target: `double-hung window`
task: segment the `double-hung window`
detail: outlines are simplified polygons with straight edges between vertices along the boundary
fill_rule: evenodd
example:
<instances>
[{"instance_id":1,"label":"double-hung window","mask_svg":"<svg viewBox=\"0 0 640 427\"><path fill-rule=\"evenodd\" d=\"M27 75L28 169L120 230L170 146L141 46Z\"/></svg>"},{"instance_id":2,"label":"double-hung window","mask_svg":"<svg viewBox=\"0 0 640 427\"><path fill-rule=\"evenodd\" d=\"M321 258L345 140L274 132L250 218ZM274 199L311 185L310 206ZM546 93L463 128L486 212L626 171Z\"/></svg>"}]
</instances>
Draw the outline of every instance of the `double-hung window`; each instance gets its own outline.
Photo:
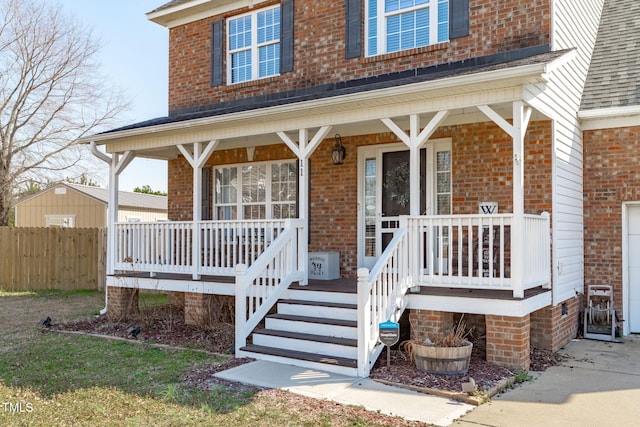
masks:
<instances>
[{"instance_id":1,"label":"double-hung window","mask_svg":"<svg viewBox=\"0 0 640 427\"><path fill-rule=\"evenodd\" d=\"M240 16L231 18L227 21L228 35L227 45L228 49L227 65L228 69L228 82L237 83L278 75L280 71L280 7L276 6L251 12Z\"/></svg>"},{"instance_id":2,"label":"double-hung window","mask_svg":"<svg viewBox=\"0 0 640 427\"><path fill-rule=\"evenodd\" d=\"M293 161L280 161L282 162L257 163L215 168L214 198L216 219L221 220L250 219L272 219L295 218L297 214L297 163Z\"/></svg>"},{"instance_id":3,"label":"double-hung window","mask_svg":"<svg viewBox=\"0 0 640 427\"><path fill-rule=\"evenodd\" d=\"M368 56L372 56L425 46L449 40L449 0L367 0L367 44L366 51Z\"/></svg>"}]
</instances>

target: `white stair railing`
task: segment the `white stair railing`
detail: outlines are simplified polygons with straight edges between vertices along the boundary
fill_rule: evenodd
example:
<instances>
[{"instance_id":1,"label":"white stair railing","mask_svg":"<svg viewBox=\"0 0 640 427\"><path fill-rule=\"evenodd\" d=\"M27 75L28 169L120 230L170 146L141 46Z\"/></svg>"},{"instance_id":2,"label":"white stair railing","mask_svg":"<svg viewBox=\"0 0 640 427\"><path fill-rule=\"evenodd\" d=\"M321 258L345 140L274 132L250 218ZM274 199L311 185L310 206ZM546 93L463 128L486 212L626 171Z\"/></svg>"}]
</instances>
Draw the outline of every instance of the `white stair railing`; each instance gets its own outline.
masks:
<instances>
[{"instance_id":1,"label":"white stair railing","mask_svg":"<svg viewBox=\"0 0 640 427\"><path fill-rule=\"evenodd\" d=\"M358 376L368 377L373 364L382 350L383 346L378 340L380 323L388 321L398 321L407 304L405 296L411 285L411 279L409 265L409 242L406 218L402 217L400 227L395 232L393 238L371 271L365 268L358 269Z\"/></svg>"},{"instance_id":2,"label":"white stair railing","mask_svg":"<svg viewBox=\"0 0 640 427\"><path fill-rule=\"evenodd\" d=\"M292 282L304 280L304 266L299 266L298 261L298 251L299 241L304 231L303 223L298 220L287 220L284 229L265 251L248 268L246 264L240 264L236 267L235 348L236 357L243 357L240 349L246 345L247 338L258 324L275 304Z\"/></svg>"}]
</instances>

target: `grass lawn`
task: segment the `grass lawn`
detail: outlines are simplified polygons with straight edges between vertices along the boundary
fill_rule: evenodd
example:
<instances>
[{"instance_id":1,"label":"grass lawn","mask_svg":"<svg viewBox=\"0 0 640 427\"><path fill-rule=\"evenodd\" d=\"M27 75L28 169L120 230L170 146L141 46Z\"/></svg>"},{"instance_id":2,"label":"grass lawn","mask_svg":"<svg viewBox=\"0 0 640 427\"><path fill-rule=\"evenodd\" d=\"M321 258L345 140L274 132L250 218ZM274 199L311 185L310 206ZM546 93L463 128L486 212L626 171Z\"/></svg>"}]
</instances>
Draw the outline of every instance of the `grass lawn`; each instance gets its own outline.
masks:
<instances>
[{"instance_id":1,"label":"grass lawn","mask_svg":"<svg viewBox=\"0 0 640 427\"><path fill-rule=\"evenodd\" d=\"M404 424L400 420L369 413L361 409L295 396L283 391L273 390L255 393L218 385L207 391L187 386L183 379L189 370L221 362L225 359L194 350L175 350L84 336L41 332L37 321L49 315L55 323L94 315L104 306L103 294L98 292L54 292L12 293L0 291L0 414L0 425L17 426L188 426L192 425L233 426L355 426ZM152 299L160 304L163 299Z\"/></svg>"}]
</instances>

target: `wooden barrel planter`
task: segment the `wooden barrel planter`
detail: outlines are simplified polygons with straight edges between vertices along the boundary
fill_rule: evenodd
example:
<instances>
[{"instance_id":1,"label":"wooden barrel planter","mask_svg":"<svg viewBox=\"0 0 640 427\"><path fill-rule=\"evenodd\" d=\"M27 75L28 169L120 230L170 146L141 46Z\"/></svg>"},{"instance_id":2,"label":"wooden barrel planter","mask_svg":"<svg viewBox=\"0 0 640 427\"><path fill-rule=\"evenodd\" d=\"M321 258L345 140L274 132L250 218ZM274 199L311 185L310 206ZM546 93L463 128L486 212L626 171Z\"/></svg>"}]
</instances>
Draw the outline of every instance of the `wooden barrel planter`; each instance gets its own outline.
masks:
<instances>
[{"instance_id":1,"label":"wooden barrel planter","mask_svg":"<svg viewBox=\"0 0 640 427\"><path fill-rule=\"evenodd\" d=\"M412 343L412 350L415 363L418 370L429 373L448 375L457 375L466 374L468 371L473 345L470 341L465 340L463 346L457 347L442 347Z\"/></svg>"}]
</instances>

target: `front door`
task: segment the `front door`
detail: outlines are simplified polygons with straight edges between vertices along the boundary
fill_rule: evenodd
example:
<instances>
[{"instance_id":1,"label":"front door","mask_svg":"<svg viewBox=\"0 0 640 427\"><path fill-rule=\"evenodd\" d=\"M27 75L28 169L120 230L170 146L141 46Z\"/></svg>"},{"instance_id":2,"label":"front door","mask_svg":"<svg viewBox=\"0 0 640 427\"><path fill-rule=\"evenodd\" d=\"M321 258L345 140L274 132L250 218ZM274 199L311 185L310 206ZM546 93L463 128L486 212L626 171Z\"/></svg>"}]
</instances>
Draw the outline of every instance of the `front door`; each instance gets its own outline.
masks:
<instances>
[{"instance_id":1,"label":"front door","mask_svg":"<svg viewBox=\"0 0 640 427\"><path fill-rule=\"evenodd\" d=\"M410 156L407 147L403 144L363 147L359 151L359 226L358 265L371 269L392 238L394 232L399 226L400 216L410 214L409 168ZM451 144L449 140L440 140L429 143L420 153L420 214L450 214L451 195L450 190L450 164Z\"/></svg>"}]
</instances>

